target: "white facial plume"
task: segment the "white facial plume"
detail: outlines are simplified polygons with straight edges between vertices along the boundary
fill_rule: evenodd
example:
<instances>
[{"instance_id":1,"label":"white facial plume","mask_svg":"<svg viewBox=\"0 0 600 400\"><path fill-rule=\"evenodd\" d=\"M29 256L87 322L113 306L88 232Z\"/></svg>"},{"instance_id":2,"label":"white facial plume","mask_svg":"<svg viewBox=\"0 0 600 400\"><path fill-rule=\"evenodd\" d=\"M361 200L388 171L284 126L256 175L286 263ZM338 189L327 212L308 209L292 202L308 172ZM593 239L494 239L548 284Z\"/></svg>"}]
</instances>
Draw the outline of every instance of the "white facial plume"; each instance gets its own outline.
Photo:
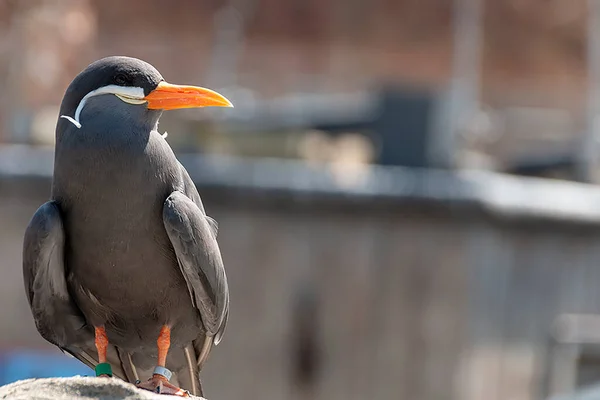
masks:
<instances>
[{"instance_id":1,"label":"white facial plume","mask_svg":"<svg viewBox=\"0 0 600 400\"><path fill-rule=\"evenodd\" d=\"M137 87L127 87L115 85L106 85L108 86L101 87L86 94L80 102L73 117L65 115L61 115L60 117L68 120L79 129L82 125L80 119L80 115L88 99L95 96L106 94L113 94L123 101L130 104L142 104L146 102L143 88Z\"/></svg>"}]
</instances>

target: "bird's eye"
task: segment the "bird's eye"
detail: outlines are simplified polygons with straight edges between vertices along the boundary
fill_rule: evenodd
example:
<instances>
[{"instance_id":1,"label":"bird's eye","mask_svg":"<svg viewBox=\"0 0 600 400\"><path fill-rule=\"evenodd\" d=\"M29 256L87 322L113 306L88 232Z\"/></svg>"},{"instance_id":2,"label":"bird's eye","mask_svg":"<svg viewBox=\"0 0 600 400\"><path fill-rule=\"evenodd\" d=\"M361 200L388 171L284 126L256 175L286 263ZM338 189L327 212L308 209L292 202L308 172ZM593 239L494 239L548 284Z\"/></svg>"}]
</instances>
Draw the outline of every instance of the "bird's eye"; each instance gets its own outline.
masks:
<instances>
[{"instance_id":1,"label":"bird's eye","mask_svg":"<svg viewBox=\"0 0 600 400\"><path fill-rule=\"evenodd\" d=\"M119 74L114 77L115 82L119 85L125 85L127 82L127 78L122 74Z\"/></svg>"}]
</instances>

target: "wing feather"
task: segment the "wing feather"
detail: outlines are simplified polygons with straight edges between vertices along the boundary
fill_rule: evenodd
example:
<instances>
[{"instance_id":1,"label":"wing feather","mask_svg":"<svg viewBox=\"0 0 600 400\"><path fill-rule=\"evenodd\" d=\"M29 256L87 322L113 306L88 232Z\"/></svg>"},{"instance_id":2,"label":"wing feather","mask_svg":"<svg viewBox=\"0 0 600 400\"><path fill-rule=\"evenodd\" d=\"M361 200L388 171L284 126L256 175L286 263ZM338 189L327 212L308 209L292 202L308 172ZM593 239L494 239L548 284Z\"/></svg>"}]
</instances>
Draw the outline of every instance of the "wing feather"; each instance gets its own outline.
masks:
<instances>
[{"instance_id":1,"label":"wing feather","mask_svg":"<svg viewBox=\"0 0 600 400\"><path fill-rule=\"evenodd\" d=\"M220 337L228 314L229 296L227 281L219 247L216 240L216 236L207 217L194 202L183 193L176 191L171 194L164 203L163 212L163 221L168 235L175 250L181 271L188 285L195 307L199 310L207 335Z\"/></svg>"},{"instance_id":2,"label":"wing feather","mask_svg":"<svg viewBox=\"0 0 600 400\"><path fill-rule=\"evenodd\" d=\"M92 330L88 327L85 318L70 295L67 284L64 263L64 255L65 235L59 206L52 200L42 205L33 216L25 232L23 248L23 274L26 293L37 330L45 340L55 345L65 353L74 357L92 369L98 363ZM114 375L122 379L132 381L123 367L123 361L112 344L108 352L108 359L112 366Z\"/></svg>"}]
</instances>

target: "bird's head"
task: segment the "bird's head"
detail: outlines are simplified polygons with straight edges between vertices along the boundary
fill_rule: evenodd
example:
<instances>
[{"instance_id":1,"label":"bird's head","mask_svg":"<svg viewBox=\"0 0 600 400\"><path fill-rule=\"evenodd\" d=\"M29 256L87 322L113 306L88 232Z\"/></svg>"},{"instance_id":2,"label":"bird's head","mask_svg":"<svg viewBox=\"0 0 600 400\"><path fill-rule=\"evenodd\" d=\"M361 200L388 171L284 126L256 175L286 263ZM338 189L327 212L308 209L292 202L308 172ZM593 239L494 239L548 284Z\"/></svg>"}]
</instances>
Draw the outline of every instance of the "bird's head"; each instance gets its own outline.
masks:
<instances>
[{"instance_id":1,"label":"bird's head","mask_svg":"<svg viewBox=\"0 0 600 400\"><path fill-rule=\"evenodd\" d=\"M151 65L141 60L129 57L114 56L101 59L91 64L74 79L66 91L60 110L60 117L69 121L79 129L86 124L86 117L91 119L97 117L107 118L112 115L116 118L126 116L145 117L157 120L162 110L213 106L224 107L234 107L224 96L209 89L193 86L176 85L165 82L161 74Z\"/></svg>"}]
</instances>

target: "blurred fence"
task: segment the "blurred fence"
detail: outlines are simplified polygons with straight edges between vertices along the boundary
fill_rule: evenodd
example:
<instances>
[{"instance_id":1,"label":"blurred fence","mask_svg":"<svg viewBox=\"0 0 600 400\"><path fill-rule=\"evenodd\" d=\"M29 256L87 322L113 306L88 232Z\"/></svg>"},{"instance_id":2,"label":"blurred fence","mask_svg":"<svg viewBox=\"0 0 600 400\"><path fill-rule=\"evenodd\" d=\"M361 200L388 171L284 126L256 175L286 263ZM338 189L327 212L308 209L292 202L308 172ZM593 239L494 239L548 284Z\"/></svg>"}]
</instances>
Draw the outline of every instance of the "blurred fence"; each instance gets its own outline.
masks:
<instances>
[{"instance_id":1,"label":"blurred fence","mask_svg":"<svg viewBox=\"0 0 600 400\"><path fill-rule=\"evenodd\" d=\"M517 178L482 172L453 173L441 171L374 167L353 186L341 187L327 168L310 168L297 163L271 160L255 161L182 155L181 159L198 185L208 212L220 222L219 239L230 281L232 312L226 337L211 356L203 377L209 399L276 399L287 398L343 399L347 398L492 400L537 399L581 385L579 360L561 356L561 344L552 340L556 318L565 313L600 314L600 269L595 265L600 253L600 189L576 183ZM52 152L15 148L0 154L0 261L3 274L0 283L0 350L18 347L52 348L39 338L29 314L22 285L20 252L23 231L34 210L49 197ZM587 380L600 378L597 370L587 368Z\"/></svg>"}]
</instances>

